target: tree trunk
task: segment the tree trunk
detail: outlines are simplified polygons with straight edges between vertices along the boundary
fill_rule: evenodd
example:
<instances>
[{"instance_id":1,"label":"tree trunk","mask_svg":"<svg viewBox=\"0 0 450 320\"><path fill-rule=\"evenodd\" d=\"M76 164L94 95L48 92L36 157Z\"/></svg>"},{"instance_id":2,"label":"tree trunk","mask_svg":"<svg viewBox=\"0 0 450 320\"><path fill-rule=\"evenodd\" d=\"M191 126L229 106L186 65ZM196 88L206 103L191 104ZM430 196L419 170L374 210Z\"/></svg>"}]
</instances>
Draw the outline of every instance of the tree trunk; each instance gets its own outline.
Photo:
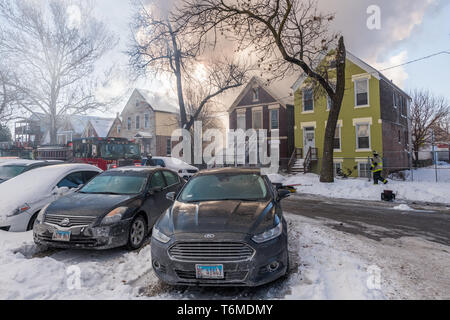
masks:
<instances>
[{"instance_id":1,"label":"tree trunk","mask_svg":"<svg viewBox=\"0 0 450 320\"><path fill-rule=\"evenodd\" d=\"M346 55L346 51L343 37L341 37L339 41L336 57L337 80L335 93L332 98L332 105L330 109L329 115L326 128L323 149L323 153L320 182L326 183L330 183L334 182L333 161L333 155L334 151L333 144L337 123L342 103L345 90L345 77Z\"/></svg>"}]
</instances>

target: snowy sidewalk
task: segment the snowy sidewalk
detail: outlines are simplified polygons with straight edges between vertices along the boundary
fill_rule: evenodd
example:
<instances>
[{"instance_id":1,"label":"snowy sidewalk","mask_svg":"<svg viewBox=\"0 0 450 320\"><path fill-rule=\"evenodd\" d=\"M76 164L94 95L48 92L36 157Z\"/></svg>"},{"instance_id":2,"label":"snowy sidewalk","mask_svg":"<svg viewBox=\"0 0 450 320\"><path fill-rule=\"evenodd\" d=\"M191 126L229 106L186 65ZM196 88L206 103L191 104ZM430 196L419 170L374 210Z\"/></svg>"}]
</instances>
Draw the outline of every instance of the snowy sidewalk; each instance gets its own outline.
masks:
<instances>
[{"instance_id":1,"label":"snowy sidewalk","mask_svg":"<svg viewBox=\"0 0 450 320\"><path fill-rule=\"evenodd\" d=\"M307 174L302 174L282 176L277 174L268 176L275 183L282 183L285 185L296 185L298 192L309 194L319 195L332 198L369 200L380 201L383 190L392 190L396 195L397 200L439 203L446 204L450 204L450 183L397 181L389 180L388 185L374 185L366 179L335 179L335 183L321 183L318 175L309 173Z\"/></svg>"}]
</instances>

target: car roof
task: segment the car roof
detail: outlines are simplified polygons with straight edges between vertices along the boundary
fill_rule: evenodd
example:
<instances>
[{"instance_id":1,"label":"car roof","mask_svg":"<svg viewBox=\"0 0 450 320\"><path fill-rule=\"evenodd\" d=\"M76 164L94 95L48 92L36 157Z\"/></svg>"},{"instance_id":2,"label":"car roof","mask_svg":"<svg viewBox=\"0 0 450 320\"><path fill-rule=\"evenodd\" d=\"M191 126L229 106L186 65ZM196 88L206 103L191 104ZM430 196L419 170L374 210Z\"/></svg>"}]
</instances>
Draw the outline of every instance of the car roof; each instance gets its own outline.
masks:
<instances>
[{"instance_id":1,"label":"car roof","mask_svg":"<svg viewBox=\"0 0 450 320\"><path fill-rule=\"evenodd\" d=\"M5 162L0 163L0 166L30 166L36 164L54 164L63 163L62 161L52 160L33 160L20 159L16 160L12 160Z\"/></svg>"},{"instance_id":2,"label":"car roof","mask_svg":"<svg viewBox=\"0 0 450 320\"><path fill-rule=\"evenodd\" d=\"M125 167L120 167L112 169L110 169L106 172L124 172L128 171L141 172L150 172L157 171L163 169L163 168L156 167L138 166L123 166Z\"/></svg>"},{"instance_id":3,"label":"car roof","mask_svg":"<svg viewBox=\"0 0 450 320\"><path fill-rule=\"evenodd\" d=\"M261 170L258 168L237 167L236 167L228 167L224 168L216 168L204 170L200 171L197 175L203 175L222 174L254 174L261 175Z\"/></svg>"}]
</instances>

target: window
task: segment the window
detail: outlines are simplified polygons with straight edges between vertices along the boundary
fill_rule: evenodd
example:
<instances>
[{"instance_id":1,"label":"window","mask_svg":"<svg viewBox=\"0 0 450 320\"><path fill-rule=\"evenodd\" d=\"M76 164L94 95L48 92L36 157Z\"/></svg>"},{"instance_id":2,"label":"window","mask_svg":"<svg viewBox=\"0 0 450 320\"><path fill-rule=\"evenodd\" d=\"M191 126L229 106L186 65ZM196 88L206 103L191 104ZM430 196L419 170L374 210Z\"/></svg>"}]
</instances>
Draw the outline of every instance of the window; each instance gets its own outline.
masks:
<instances>
[{"instance_id":1,"label":"window","mask_svg":"<svg viewBox=\"0 0 450 320\"><path fill-rule=\"evenodd\" d=\"M279 129L279 110L277 109L273 109L271 110L270 111L270 121L271 123L270 128L273 130Z\"/></svg>"},{"instance_id":2,"label":"window","mask_svg":"<svg viewBox=\"0 0 450 320\"><path fill-rule=\"evenodd\" d=\"M330 97L327 95L327 108L328 112L330 110L332 105L332 101Z\"/></svg>"},{"instance_id":3,"label":"window","mask_svg":"<svg viewBox=\"0 0 450 320\"><path fill-rule=\"evenodd\" d=\"M253 88L253 99L254 103L255 101L259 101L259 88Z\"/></svg>"},{"instance_id":4,"label":"window","mask_svg":"<svg viewBox=\"0 0 450 320\"><path fill-rule=\"evenodd\" d=\"M147 129L149 128L150 124L150 119L149 114L145 114L144 117L144 128Z\"/></svg>"},{"instance_id":5,"label":"window","mask_svg":"<svg viewBox=\"0 0 450 320\"><path fill-rule=\"evenodd\" d=\"M312 111L314 110L313 91L312 89L306 89L304 90L303 91L303 111Z\"/></svg>"},{"instance_id":6,"label":"window","mask_svg":"<svg viewBox=\"0 0 450 320\"><path fill-rule=\"evenodd\" d=\"M136 107L138 107L140 103L139 100L136 100Z\"/></svg>"},{"instance_id":7,"label":"window","mask_svg":"<svg viewBox=\"0 0 450 320\"><path fill-rule=\"evenodd\" d=\"M166 153L169 157L171 154L172 147L171 142L171 138L167 138L166 145Z\"/></svg>"},{"instance_id":8,"label":"window","mask_svg":"<svg viewBox=\"0 0 450 320\"><path fill-rule=\"evenodd\" d=\"M343 170L342 169L342 164L340 163L334 163L333 166L334 171L334 175L337 176L339 171Z\"/></svg>"},{"instance_id":9,"label":"window","mask_svg":"<svg viewBox=\"0 0 450 320\"><path fill-rule=\"evenodd\" d=\"M335 134L333 142L333 148L336 150L340 150L341 148L341 129L339 125L337 125L335 132Z\"/></svg>"},{"instance_id":10,"label":"window","mask_svg":"<svg viewBox=\"0 0 450 320\"><path fill-rule=\"evenodd\" d=\"M64 187L68 187L69 189L76 188L83 184L84 184L83 173L81 172L76 172L70 174L61 180L57 185L58 188Z\"/></svg>"},{"instance_id":11,"label":"window","mask_svg":"<svg viewBox=\"0 0 450 320\"><path fill-rule=\"evenodd\" d=\"M358 166L358 171L359 177L365 178L369 178L371 177L370 166L368 163L359 163Z\"/></svg>"},{"instance_id":12,"label":"window","mask_svg":"<svg viewBox=\"0 0 450 320\"><path fill-rule=\"evenodd\" d=\"M370 149L370 125L368 124L357 124L356 126L357 140L357 149Z\"/></svg>"},{"instance_id":13,"label":"window","mask_svg":"<svg viewBox=\"0 0 450 320\"><path fill-rule=\"evenodd\" d=\"M84 181L85 183L89 181L100 173L96 172L97 171L86 171L84 172L83 173L84 177Z\"/></svg>"},{"instance_id":14,"label":"window","mask_svg":"<svg viewBox=\"0 0 450 320\"><path fill-rule=\"evenodd\" d=\"M166 180L168 186L172 186L179 183L179 179L178 175L175 174L171 172L167 171L163 171L163 174Z\"/></svg>"},{"instance_id":15,"label":"window","mask_svg":"<svg viewBox=\"0 0 450 320\"><path fill-rule=\"evenodd\" d=\"M238 112L237 115L237 129L247 130L246 129L246 117L245 112Z\"/></svg>"},{"instance_id":16,"label":"window","mask_svg":"<svg viewBox=\"0 0 450 320\"><path fill-rule=\"evenodd\" d=\"M127 122L127 129L130 130L131 130L132 124L132 122L131 117L128 117Z\"/></svg>"},{"instance_id":17,"label":"window","mask_svg":"<svg viewBox=\"0 0 450 320\"><path fill-rule=\"evenodd\" d=\"M361 79L359 80L355 80L355 105L358 106L367 106L369 103L369 98L368 100L369 95L369 91L368 87L369 81L368 79Z\"/></svg>"},{"instance_id":18,"label":"window","mask_svg":"<svg viewBox=\"0 0 450 320\"><path fill-rule=\"evenodd\" d=\"M138 114L136 117L136 129L140 129L140 117Z\"/></svg>"},{"instance_id":19,"label":"window","mask_svg":"<svg viewBox=\"0 0 450 320\"><path fill-rule=\"evenodd\" d=\"M155 188L159 187L161 188L165 188L166 186L162 173L159 171L158 171L154 173L151 179L151 184L150 182L151 188Z\"/></svg>"},{"instance_id":20,"label":"window","mask_svg":"<svg viewBox=\"0 0 450 320\"><path fill-rule=\"evenodd\" d=\"M253 122L253 129L262 129L263 127L262 114L262 110L253 110L252 116Z\"/></svg>"},{"instance_id":21,"label":"window","mask_svg":"<svg viewBox=\"0 0 450 320\"><path fill-rule=\"evenodd\" d=\"M401 143L401 132L402 131L398 130L398 143Z\"/></svg>"},{"instance_id":22,"label":"window","mask_svg":"<svg viewBox=\"0 0 450 320\"><path fill-rule=\"evenodd\" d=\"M121 130L121 125L117 125L117 133L120 134Z\"/></svg>"},{"instance_id":23,"label":"window","mask_svg":"<svg viewBox=\"0 0 450 320\"><path fill-rule=\"evenodd\" d=\"M157 166L162 167L166 167L166 164L165 166L164 160L160 159L156 159L152 158L153 159L149 159L146 164L148 166L159 167Z\"/></svg>"}]
</instances>

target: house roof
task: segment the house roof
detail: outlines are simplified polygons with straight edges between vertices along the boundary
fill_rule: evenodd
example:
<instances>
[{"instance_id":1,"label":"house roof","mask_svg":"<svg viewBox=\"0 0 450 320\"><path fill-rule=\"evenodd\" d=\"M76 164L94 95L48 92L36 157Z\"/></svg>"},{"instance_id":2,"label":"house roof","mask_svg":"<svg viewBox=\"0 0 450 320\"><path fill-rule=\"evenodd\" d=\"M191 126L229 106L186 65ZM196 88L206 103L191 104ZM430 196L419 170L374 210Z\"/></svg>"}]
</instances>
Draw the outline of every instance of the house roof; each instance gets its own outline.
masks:
<instances>
[{"instance_id":1,"label":"house roof","mask_svg":"<svg viewBox=\"0 0 450 320\"><path fill-rule=\"evenodd\" d=\"M289 90L284 90L278 87L274 84L270 85L264 85L263 80L256 76L253 76L250 80L244 89L240 93L231 105L228 112L230 112L236 108L240 102L248 92L252 89L255 84L261 87L279 103L286 108L287 103L293 105L294 101L293 100L293 96L291 96Z\"/></svg>"},{"instance_id":2,"label":"house roof","mask_svg":"<svg viewBox=\"0 0 450 320\"><path fill-rule=\"evenodd\" d=\"M89 121L99 137L107 137L111 127L116 119L94 119Z\"/></svg>"},{"instance_id":3,"label":"house roof","mask_svg":"<svg viewBox=\"0 0 450 320\"><path fill-rule=\"evenodd\" d=\"M144 99L151 107L154 111L179 114L179 109L177 104L175 100L169 97L168 96L142 89L135 89Z\"/></svg>"},{"instance_id":4,"label":"house roof","mask_svg":"<svg viewBox=\"0 0 450 320\"><path fill-rule=\"evenodd\" d=\"M402 92L410 98L408 94L406 93L385 76L382 73L365 62L357 57L353 54L351 52L347 51L346 53L347 59L365 71L379 80L382 79L392 86L398 90ZM303 71L302 73L292 86L291 88L294 92L297 91L306 79L307 77L306 75Z\"/></svg>"}]
</instances>

